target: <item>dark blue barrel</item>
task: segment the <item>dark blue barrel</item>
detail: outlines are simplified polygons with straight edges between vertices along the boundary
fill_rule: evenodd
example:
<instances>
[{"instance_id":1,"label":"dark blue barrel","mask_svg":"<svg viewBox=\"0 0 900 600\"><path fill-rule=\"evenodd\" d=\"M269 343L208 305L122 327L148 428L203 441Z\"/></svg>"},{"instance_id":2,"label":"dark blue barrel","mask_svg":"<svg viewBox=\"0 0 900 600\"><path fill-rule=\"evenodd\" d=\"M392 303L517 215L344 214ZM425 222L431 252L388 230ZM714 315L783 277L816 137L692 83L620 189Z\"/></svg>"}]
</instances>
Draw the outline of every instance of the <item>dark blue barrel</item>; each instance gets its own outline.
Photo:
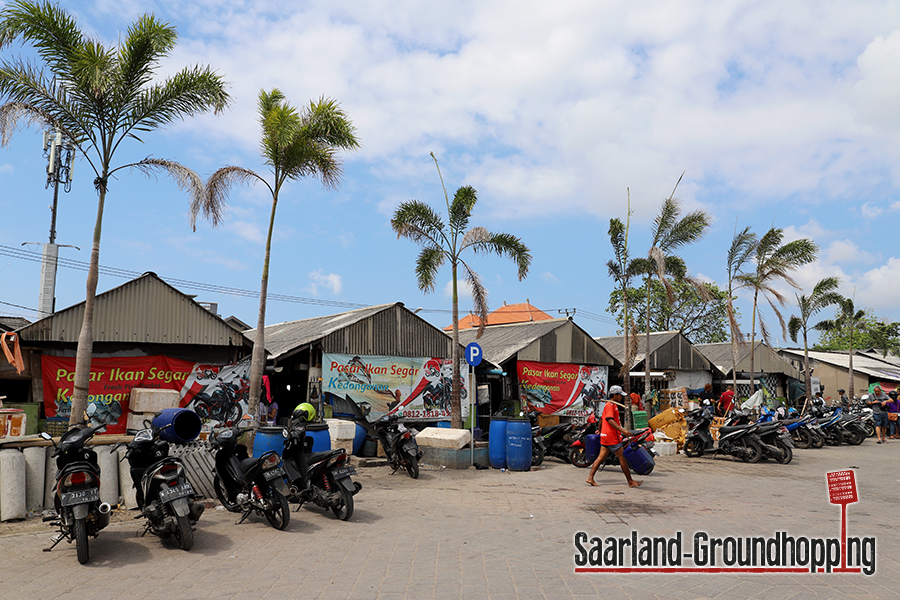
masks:
<instances>
[{"instance_id":1,"label":"dark blue barrel","mask_svg":"<svg viewBox=\"0 0 900 600\"><path fill-rule=\"evenodd\" d=\"M253 457L261 457L265 452L274 451L280 456L282 455L285 437L283 427L274 427L267 426L263 427L259 427L254 439L253 450Z\"/></svg>"},{"instance_id":2,"label":"dark blue barrel","mask_svg":"<svg viewBox=\"0 0 900 600\"><path fill-rule=\"evenodd\" d=\"M624 449L624 455L632 471L640 475L644 475L648 474L653 470L655 463L653 457L647 449L638 444L629 444Z\"/></svg>"},{"instance_id":3,"label":"dark blue barrel","mask_svg":"<svg viewBox=\"0 0 900 600\"><path fill-rule=\"evenodd\" d=\"M352 454L359 455L366 438L367 430L360 424L356 422L356 427L354 439L353 438Z\"/></svg>"},{"instance_id":4,"label":"dark blue barrel","mask_svg":"<svg viewBox=\"0 0 900 600\"><path fill-rule=\"evenodd\" d=\"M202 422L199 416L191 410L180 408L169 408L156 413L152 420L152 425L160 429L159 438L171 443L185 443L196 439L202 429Z\"/></svg>"},{"instance_id":5,"label":"dark blue barrel","mask_svg":"<svg viewBox=\"0 0 900 600\"><path fill-rule=\"evenodd\" d=\"M596 434L590 434L586 436L585 447L586 459L592 462L596 459L600 452L601 446L600 435Z\"/></svg>"},{"instance_id":6,"label":"dark blue barrel","mask_svg":"<svg viewBox=\"0 0 900 600\"><path fill-rule=\"evenodd\" d=\"M306 436L313 438L312 452L318 452L332 449L331 448L331 440L327 424L321 423L323 424L311 424L307 426L306 432Z\"/></svg>"},{"instance_id":7,"label":"dark blue barrel","mask_svg":"<svg viewBox=\"0 0 900 600\"><path fill-rule=\"evenodd\" d=\"M532 441L531 424L529 418L509 418L506 433L506 459L507 467L512 471L526 471L530 470L532 459Z\"/></svg>"},{"instance_id":8,"label":"dark blue barrel","mask_svg":"<svg viewBox=\"0 0 900 600\"><path fill-rule=\"evenodd\" d=\"M451 422L449 421L438 421L436 426L439 428L451 428Z\"/></svg>"},{"instance_id":9,"label":"dark blue barrel","mask_svg":"<svg viewBox=\"0 0 900 600\"><path fill-rule=\"evenodd\" d=\"M506 453L506 444L508 417L498 416L491 419L489 431L489 461L492 468L499 469L506 468L507 464Z\"/></svg>"}]
</instances>

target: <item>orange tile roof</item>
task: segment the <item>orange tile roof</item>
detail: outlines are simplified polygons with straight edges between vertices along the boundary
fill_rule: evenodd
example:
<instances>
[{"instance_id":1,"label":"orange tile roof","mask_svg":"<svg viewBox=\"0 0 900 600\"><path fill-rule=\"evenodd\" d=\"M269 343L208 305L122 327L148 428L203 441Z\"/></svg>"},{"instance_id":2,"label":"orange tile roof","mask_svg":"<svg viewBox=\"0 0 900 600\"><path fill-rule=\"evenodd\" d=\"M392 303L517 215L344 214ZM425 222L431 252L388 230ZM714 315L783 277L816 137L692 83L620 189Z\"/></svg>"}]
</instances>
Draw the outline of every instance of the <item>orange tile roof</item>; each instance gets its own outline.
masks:
<instances>
[{"instance_id":1,"label":"orange tile roof","mask_svg":"<svg viewBox=\"0 0 900 600\"><path fill-rule=\"evenodd\" d=\"M505 305L489 314L487 320L487 325L495 325L550 320L555 318L538 309L527 301L523 303L509 305ZM478 327L480 323L480 319L475 314L469 314L459 320L458 325L460 330ZM444 328L445 331L453 330L451 325Z\"/></svg>"}]
</instances>

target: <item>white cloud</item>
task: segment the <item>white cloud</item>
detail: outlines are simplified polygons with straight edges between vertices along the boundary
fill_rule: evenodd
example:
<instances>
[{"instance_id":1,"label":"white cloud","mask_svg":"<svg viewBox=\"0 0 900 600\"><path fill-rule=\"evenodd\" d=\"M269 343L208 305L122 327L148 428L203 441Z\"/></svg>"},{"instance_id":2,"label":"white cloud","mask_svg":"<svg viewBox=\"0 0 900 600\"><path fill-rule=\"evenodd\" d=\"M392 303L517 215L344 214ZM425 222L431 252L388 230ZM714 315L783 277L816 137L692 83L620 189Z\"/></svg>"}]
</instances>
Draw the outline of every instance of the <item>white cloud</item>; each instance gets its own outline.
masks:
<instances>
[{"instance_id":1,"label":"white cloud","mask_svg":"<svg viewBox=\"0 0 900 600\"><path fill-rule=\"evenodd\" d=\"M458 297L461 302L464 298L471 299L472 297L471 287L466 280L460 280L457 287ZM444 287L444 296L448 298L452 298L453 286L452 280L448 280Z\"/></svg>"},{"instance_id":2,"label":"white cloud","mask_svg":"<svg viewBox=\"0 0 900 600\"><path fill-rule=\"evenodd\" d=\"M0 164L0 174L7 173L13 173L14 169L13 165L9 164Z\"/></svg>"},{"instance_id":3,"label":"white cloud","mask_svg":"<svg viewBox=\"0 0 900 600\"><path fill-rule=\"evenodd\" d=\"M863 217L867 219L874 219L880 216L884 211L884 209L878 206L875 206L867 202L860 207L860 211Z\"/></svg>"},{"instance_id":4,"label":"white cloud","mask_svg":"<svg viewBox=\"0 0 900 600\"><path fill-rule=\"evenodd\" d=\"M306 289L312 296L320 296L319 286L323 286L333 295L339 295L342 289L342 279L340 275L332 273L324 274L321 268L314 271L309 274L310 284Z\"/></svg>"},{"instance_id":5,"label":"white cloud","mask_svg":"<svg viewBox=\"0 0 900 600\"><path fill-rule=\"evenodd\" d=\"M847 262L856 264L863 263L871 263L874 259L871 254L859 248L857 244L850 240L835 240L824 251L822 260L827 264L832 264L840 262Z\"/></svg>"},{"instance_id":6,"label":"white cloud","mask_svg":"<svg viewBox=\"0 0 900 600\"><path fill-rule=\"evenodd\" d=\"M541 274L542 280L548 283L555 284L559 283L559 279L551 272L545 272Z\"/></svg>"}]
</instances>

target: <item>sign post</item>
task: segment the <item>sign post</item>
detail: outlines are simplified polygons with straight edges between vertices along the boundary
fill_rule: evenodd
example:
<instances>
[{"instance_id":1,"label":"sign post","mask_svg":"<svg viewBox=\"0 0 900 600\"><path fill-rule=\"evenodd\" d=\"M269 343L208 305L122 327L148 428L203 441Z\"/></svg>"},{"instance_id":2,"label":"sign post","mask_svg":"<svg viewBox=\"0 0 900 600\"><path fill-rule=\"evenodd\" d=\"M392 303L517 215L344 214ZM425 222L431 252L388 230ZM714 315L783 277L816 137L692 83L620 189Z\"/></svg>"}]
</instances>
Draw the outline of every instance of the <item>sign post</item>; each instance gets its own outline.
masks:
<instances>
[{"instance_id":1,"label":"sign post","mask_svg":"<svg viewBox=\"0 0 900 600\"><path fill-rule=\"evenodd\" d=\"M858 496L855 481L855 473L851 470L826 473L829 495L829 502L833 504L841 504L841 569L846 569L847 540L846 523L846 514L847 504L858 502Z\"/></svg>"},{"instance_id":2,"label":"sign post","mask_svg":"<svg viewBox=\"0 0 900 600\"><path fill-rule=\"evenodd\" d=\"M467 345L465 351L466 361L472 367L469 371L469 408L470 430L470 466L474 466L474 430L476 418L475 411L476 407L475 398L477 394L477 389L475 386L475 377L474 368L480 364L482 360L482 350L479 344L474 341Z\"/></svg>"}]
</instances>

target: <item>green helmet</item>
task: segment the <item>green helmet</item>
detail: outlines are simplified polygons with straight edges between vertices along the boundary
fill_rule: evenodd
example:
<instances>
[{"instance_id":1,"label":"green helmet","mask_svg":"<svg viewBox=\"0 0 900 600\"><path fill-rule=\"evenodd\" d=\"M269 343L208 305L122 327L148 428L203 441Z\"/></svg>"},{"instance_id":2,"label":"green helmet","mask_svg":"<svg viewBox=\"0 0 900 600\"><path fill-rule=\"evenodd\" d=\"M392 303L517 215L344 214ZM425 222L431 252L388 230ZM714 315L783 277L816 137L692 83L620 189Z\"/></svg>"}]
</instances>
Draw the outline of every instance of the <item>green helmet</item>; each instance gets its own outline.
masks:
<instances>
[{"instance_id":1,"label":"green helmet","mask_svg":"<svg viewBox=\"0 0 900 600\"><path fill-rule=\"evenodd\" d=\"M292 416L294 418L303 421L314 421L316 414L316 409L309 403L302 403L294 409Z\"/></svg>"}]
</instances>

